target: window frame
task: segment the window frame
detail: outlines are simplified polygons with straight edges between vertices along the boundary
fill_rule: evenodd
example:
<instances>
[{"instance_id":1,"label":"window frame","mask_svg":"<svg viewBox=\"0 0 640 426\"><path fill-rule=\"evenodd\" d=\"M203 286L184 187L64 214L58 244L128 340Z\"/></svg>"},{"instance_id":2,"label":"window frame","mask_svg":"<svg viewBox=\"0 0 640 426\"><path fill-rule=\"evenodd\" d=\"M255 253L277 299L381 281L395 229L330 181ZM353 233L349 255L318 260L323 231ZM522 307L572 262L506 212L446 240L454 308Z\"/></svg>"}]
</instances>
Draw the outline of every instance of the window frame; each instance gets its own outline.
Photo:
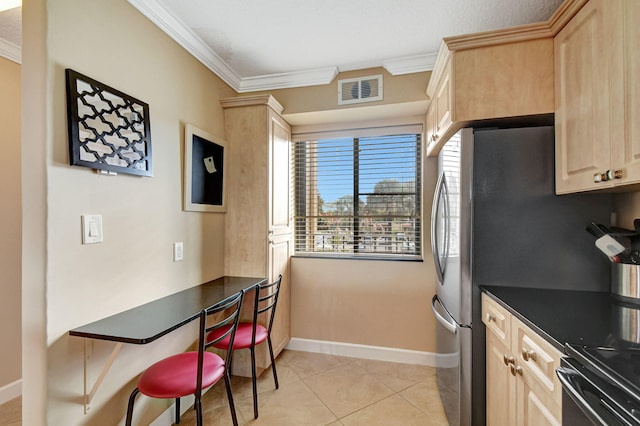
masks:
<instances>
[{"instance_id":1,"label":"window frame","mask_svg":"<svg viewBox=\"0 0 640 426\"><path fill-rule=\"evenodd\" d=\"M424 235L425 219L423 204L424 170L424 122L418 120L397 124L378 125L371 125L359 127L347 125L340 129L324 128L320 130L309 130L308 128L304 131L294 128L292 136L293 149L294 187L294 244L293 257L304 257L375 260L412 261L423 261L425 239ZM329 139L346 138L354 139L356 145L361 138L389 137L398 135L416 135L415 158L415 190L411 193L415 198L415 217L411 220L416 220L415 249L413 253L383 252L368 252L359 251L360 245L356 242L358 227L361 220L368 217L359 215L358 210L360 197L373 194L357 187L360 174L358 168L358 150L354 150L353 159L353 216L343 216L352 221L352 251L348 252L334 251L322 251L308 250L308 242L305 237L300 238L299 229L305 230L309 228L309 220L312 216L308 214L309 204L308 175L299 176L298 164L300 160L299 143L304 142L311 142ZM309 167L305 161L305 174ZM305 155L309 152L305 146ZM402 216L391 216L397 218ZM316 224L314 230L318 229Z\"/></svg>"}]
</instances>

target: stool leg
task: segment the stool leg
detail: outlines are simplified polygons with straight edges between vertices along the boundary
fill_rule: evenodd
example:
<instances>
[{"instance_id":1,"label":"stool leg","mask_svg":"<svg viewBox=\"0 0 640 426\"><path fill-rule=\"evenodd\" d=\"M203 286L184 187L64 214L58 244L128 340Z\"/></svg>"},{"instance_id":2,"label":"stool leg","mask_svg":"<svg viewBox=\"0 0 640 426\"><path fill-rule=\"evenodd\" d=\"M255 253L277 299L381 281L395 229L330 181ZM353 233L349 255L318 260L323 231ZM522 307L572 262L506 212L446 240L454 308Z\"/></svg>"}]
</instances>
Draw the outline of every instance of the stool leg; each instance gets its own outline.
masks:
<instances>
[{"instance_id":1,"label":"stool leg","mask_svg":"<svg viewBox=\"0 0 640 426\"><path fill-rule=\"evenodd\" d=\"M275 386L276 389L279 389L279 384L276 370L276 366L272 347L272 343L270 337L270 335L267 336L267 341L270 355L271 361L272 370L274 378Z\"/></svg>"},{"instance_id":2,"label":"stool leg","mask_svg":"<svg viewBox=\"0 0 640 426\"><path fill-rule=\"evenodd\" d=\"M140 392L138 388L135 388L133 392L131 394L129 398L127 413L126 420L126 426L131 426L133 410L135 399L139 392Z\"/></svg>"},{"instance_id":3,"label":"stool leg","mask_svg":"<svg viewBox=\"0 0 640 426\"><path fill-rule=\"evenodd\" d=\"M179 424L180 422L180 397L176 398L175 411L175 424Z\"/></svg>"},{"instance_id":4,"label":"stool leg","mask_svg":"<svg viewBox=\"0 0 640 426\"><path fill-rule=\"evenodd\" d=\"M230 408L232 419L234 426L238 426L238 424L234 402L231 388L231 384L228 370L224 376L226 389Z\"/></svg>"},{"instance_id":5,"label":"stool leg","mask_svg":"<svg viewBox=\"0 0 640 426\"><path fill-rule=\"evenodd\" d=\"M258 412L257 379L256 365L255 356L255 346L251 346L250 349L251 356L252 374L252 388L253 392L254 412L254 419L258 419Z\"/></svg>"}]
</instances>

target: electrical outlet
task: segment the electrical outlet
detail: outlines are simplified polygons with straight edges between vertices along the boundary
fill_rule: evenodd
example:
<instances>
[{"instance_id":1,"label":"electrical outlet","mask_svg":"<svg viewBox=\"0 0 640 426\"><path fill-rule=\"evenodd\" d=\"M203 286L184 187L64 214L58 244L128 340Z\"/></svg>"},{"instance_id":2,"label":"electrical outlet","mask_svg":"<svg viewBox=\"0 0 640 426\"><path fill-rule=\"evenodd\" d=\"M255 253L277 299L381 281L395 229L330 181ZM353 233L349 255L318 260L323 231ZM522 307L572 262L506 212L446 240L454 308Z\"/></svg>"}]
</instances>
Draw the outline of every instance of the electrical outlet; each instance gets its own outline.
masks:
<instances>
[{"instance_id":1,"label":"electrical outlet","mask_svg":"<svg viewBox=\"0 0 640 426\"><path fill-rule=\"evenodd\" d=\"M183 246L183 242L176 242L174 243L173 244L173 258L174 262L178 261L182 261L184 257Z\"/></svg>"}]
</instances>

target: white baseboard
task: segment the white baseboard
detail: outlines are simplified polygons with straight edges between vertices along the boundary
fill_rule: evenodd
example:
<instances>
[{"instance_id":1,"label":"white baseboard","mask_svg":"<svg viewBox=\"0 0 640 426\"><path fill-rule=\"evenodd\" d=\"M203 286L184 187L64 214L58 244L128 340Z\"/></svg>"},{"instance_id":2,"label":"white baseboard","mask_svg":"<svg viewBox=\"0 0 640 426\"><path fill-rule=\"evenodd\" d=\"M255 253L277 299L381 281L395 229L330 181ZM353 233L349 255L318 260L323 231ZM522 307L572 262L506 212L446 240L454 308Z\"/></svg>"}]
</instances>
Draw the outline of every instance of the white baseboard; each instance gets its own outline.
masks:
<instances>
[{"instance_id":1,"label":"white baseboard","mask_svg":"<svg viewBox=\"0 0 640 426\"><path fill-rule=\"evenodd\" d=\"M366 345L296 338L292 338L287 345L286 349L351 357L376 360L420 365L450 367L457 365L457 355L453 354L441 355L435 353Z\"/></svg>"},{"instance_id":2,"label":"white baseboard","mask_svg":"<svg viewBox=\"0 0 640 426\"><path fill-rule=\"evenodd\" d=\"M22 380L21 379L0 387L0 404L7 402L21 395L22 393Z\"/></svg>"}]
</instances>

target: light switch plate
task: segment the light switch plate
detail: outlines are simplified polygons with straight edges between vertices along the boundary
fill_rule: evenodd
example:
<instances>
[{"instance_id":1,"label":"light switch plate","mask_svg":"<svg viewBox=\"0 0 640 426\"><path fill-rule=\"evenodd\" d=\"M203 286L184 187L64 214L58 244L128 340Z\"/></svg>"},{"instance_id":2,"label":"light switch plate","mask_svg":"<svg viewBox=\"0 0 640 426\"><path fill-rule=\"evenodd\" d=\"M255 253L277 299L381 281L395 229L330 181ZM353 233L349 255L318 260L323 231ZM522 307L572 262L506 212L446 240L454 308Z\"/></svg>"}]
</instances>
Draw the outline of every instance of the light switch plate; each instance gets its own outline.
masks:
<instances>
[{"instance_id":1,"label":"light switch plate","mask_svg":"<svg viewBox=\"0 0 640 426\"><path fill-rule=\"evenodd\" d=\"M173 245L173 258L174 262L178 261L182 261L184 258L183 246L183 242L174 242Z\"/></svg>"},{"instance_id":2,"label":"light switch plate","mask_svg":"<svg viewBox=\"0 0 640 426\"><path fill-rule=\"evenodd\" d=\"M82 223L82 244L88 244L99 243L103 241L102 219L102 215L81 215Z\"/></svg>"}]
</instances>

